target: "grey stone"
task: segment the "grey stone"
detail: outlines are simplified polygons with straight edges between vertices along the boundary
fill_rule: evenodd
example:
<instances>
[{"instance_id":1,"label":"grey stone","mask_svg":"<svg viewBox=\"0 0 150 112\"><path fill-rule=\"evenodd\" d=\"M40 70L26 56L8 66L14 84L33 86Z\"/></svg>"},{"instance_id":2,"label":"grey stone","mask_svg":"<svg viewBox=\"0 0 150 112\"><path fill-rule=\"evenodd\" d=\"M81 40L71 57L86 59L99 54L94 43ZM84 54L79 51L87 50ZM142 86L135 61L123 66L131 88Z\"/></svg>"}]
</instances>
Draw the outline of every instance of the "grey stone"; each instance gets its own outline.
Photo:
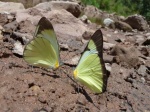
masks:
<instances>
[{"instance_id":1,"label":"grey stone","mask_svg":"<svg viewBox=\"0 0 150 112\"><path fill-rule=\"evenodd\" d=\"M7 24L4 25L5 32L7 32L11 33L16 30L16 29L18 26L18 25L17 21L12 21L14 22L11 22Z\"/></svg>"},{"instance_id":2,"label":"grey stone","mask_svg":"<svg viewBox=\"0 0 150 112\"><path fill-rule=\"evenodd\" d=\"M22 3L6 2L0 2L0 13L3 12L15 12L19 10L24 10L25 9Z\"/></svg>"},{"instance_id":3,"label":"grey stone","mask_svg":"<svg viewBox=\"0 0 150 112\"><path fill-rule=\"evenodd\" d=\"M14 47L12 52L16 54L18 54L22 56L23 54L24 46L23 48L22 44L18 41L14 43Z\"/></svg>"},{"instance_id":4,"label":"grey stone","mask_svg":"<svg viewBox=\"0 0 150 112\"><path fill-rule=\"evenodd\" d=\"M145 36L148 37L150 36L150 33L146 33Z\"/></svg>"},{"instance_id":5,"label":"grey stone","mask_svg":"<svg viewBox=\"0 0 150 112\"><path fill-rule=\"evenodd\" d=\"M108 27L109 26L112 24L114 24L114 21L112 19L108 18L106 18L106 20L105 18L103 22L104 24L104 25Z\"/></svg>"},{"instance_id":6,"label":"grey stone","mask_svg":"<svg viewBox=\"0 0 150 112\"><path fill-rule=\"evenodd\" d=\"M137 72L138 72L139 75L146 76L146 71L147 69L145 65L140 65L140 66Z\"/></svg>"},{"instance_id":7,"label":"grey stone","mask_svg":"<svg viewBox=\"0 0 150 112\"><path fill-rule=\"evenodd\" d=\"M35 6L34 8L36 8L44 10L50 10L48 11L55 10L59 10L64 9L71 13L72 14L76 17L79 17L80 16L82 7L77 3L76 2L64 1L49 1L51 2L47 2L41 3Z\"/></svg>"},{"instance_id":8,"label":"grey stone","mask_svg":"<svg viewBox=\"0 0 150 112\"><path fill-rule=\"evenodd\" d=\"M108 50L114 47L115 45L116 44L108 43L104 42L103 45L103 49Z\"/></svg>"},{"instance_id":9,"label":"grey stone","mask_svg":"<svg viewBox=\"0 0 150 112\"><path fill-rule=\"evenodd\" d=\"M140 46L145 40L145 39L143 35L138 35L134 36L136 37L136 44L137 42Z\"/></svg>"}]
</instances>

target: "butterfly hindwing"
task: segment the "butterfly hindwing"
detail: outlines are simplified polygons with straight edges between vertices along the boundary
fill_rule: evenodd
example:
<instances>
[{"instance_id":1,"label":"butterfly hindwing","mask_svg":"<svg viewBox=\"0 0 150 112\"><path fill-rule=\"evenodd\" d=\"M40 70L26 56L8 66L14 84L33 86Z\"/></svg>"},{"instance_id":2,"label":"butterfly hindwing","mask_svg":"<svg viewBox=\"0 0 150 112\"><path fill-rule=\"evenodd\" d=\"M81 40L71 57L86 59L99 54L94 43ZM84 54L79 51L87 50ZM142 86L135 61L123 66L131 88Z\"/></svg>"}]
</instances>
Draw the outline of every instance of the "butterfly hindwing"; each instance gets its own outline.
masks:
<instances>
[{"instance_id":1,"label":"butterfly hindwing","mask_svg":"<svg viewBox=\"0 0 150 112\"><path fill-rule=\"evenodd\" d=\"M73 72L77 72L76 75L77 73L76 79L84 85L88 87L90 89L96 93L98 93L102 92L103 84L103 79L102 81L103 77L102 72L102 67L100 63L100 57L99 59L98 54L94 53L89 52L91 51L86 51L82 56L82 57L76 69L77 70Z\"/></svg>"},{"instance_id":2,"label":"butterfly hindwing","mask_svg":"<svg viewBox=\"0 0 150 112\"><path fill-rule=\"evenodd\" d=\"M41 18L37 26L33 40L30 41L26 46L24 50L24 54L23 54L25 61L32 65L39 66L39 67L52 68L57 68L59 65L59 48L56 36L53 28L51 23L44 17L42 18Z\"/></svg>"}]
</instances>

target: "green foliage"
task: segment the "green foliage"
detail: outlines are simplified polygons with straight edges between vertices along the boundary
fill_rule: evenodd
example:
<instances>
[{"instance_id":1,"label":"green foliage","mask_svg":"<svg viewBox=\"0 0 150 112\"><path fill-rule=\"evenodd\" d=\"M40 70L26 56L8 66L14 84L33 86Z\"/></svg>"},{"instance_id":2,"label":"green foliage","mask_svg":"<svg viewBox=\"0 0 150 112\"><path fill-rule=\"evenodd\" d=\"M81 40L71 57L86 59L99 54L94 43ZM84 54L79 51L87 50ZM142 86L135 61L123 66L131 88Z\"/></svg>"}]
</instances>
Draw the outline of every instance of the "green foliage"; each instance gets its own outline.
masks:
<instances>
[{"instance_id":1,"label":"green foliage","mask_svg":"<svg viewBox=\"0 0 150 112\"><path fill-rule=\"evenodd\" d=\"M140 9L140 14L144 15L149 21L150 19L150 4L149 0L142 0L141 3L142 4L140 8L141 10Z\"/></svg>"},{"instance_id":2,"label":"green foliage","mask_svg":"<svg viewBox=\"0 0 150 112\"><path fill-rule=\"evenodd\" d=\"M150 20L150 4L149 0L81 0L83 4L88 5L93 5L102 10L105 10L109 12L115 12L122 15L126 16L136 13L138 13L144 16L149 20Z\"/></svg>"},{"instance_id":3,"label":"green foliage","mask_svg":"<svg viewBox=\"0 0 150 112\"><path fill-rule=\"evenodd\" d=\"M81 0L82 3L86 5L92 5L97 7L98 8L99 8L99 4L98 3L102 0Z\"/></svg>"}]
</instances>

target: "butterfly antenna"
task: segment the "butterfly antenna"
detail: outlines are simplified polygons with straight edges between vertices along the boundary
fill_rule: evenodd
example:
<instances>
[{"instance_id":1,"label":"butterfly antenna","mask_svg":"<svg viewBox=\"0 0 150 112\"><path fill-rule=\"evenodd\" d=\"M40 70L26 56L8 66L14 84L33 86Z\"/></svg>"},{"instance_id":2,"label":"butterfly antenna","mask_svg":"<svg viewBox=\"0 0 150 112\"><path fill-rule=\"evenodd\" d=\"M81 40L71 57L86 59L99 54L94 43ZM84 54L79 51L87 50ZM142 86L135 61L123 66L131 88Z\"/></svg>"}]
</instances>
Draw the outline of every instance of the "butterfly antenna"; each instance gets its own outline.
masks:
<instances>
[{"instance_id":1,"label":"butterfly antenna","mask_svg":"<svg viewBox=\"0 0 150 112\"><path fill-rule=\"evenodd\" d=\"M64 69L63 71L67 76L67 77L71 79L72 81L73 82L77 84L78 84L72 77L68 75L68 74Z\"/></svg>"},{"instance_id":2,"label":"butterfly antenna","mask_svg":"<svg viewBox=\"0 0 150 112\"><path fill-rule=\"evenodd\" d=\"M27 66L32 68L30 69L32 70L28 70L24 72L35 72L33 70L33 66L31 65Z\"/></svg>"},{"instance_id":3,"label":"butterfly antenna","mask_svg":"<svg viewBox=\"0 0 150 112\"><path fill-rule=\"evenodd\" d=\"M83 88L69 75L68 74L65 70L62 70L67 76L71 81L77 85L77 91L79 94L81 89L80 88L84 89Z\"/></svg>"},{"instance_id":4,"label":"butterfly antenna","mask_svg":"<svg viewBox=\"0 0 150 112\"><path fill-rule=\"evenodd\" d=\"M78 92L77 90L78 94L80 92L80 88L79 84L77 84L78 90L77 88Z\"/></svg>"},{"instance_id":5,"label":"butterfly antenna","mask_svg":"<svg viewBox=\"0 0 150 112\"><path fill-rule=\"evenodd\" d=\"M97 106L96 106L94 102L92 104L99 110L101 109Z\"/></svg>"}]
</instances>

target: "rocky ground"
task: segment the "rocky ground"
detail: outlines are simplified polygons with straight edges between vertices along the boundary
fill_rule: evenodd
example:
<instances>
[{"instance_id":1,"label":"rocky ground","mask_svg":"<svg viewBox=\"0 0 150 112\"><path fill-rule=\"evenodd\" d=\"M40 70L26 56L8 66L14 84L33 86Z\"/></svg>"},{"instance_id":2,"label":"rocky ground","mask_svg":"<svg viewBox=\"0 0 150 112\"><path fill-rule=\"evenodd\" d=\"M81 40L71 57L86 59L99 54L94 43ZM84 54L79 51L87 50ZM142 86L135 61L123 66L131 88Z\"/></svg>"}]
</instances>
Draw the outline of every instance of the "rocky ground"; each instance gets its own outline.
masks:
<instances>
[{"instance_id":1,"label":"rocky ground","mask_svg":"<svg viewBox=\"0 0 150 112\"><path fill-rule=\"evenodd\" d=\"M58 2L53 2L41 3L31 8L25 10L22 4L0 2L0 112L150 112L150 38L150 29L147 22L142 16L136 15L132 15L126 18L101 11L92 6L84 7L75 2L70 2L60 1ZM107 91L98 95L93 94L91 91L84 87L83 90L67 76L68 74L71 78L73 74L72 72L76 66L83 50L87 42L87 39L99 28L101 28L104 38L104 47L103 51L104 59L109 75L107 87ZM47 17L52 23L58 39L61 50L61 58L66 64L61 66L59 69L55 70L32 67L25 62L22 57L24 47L33 37L34 31L39 19L44 16ZM110 25L102 21L109 17L113 21Z\"/></svg>"}]
</instances>

